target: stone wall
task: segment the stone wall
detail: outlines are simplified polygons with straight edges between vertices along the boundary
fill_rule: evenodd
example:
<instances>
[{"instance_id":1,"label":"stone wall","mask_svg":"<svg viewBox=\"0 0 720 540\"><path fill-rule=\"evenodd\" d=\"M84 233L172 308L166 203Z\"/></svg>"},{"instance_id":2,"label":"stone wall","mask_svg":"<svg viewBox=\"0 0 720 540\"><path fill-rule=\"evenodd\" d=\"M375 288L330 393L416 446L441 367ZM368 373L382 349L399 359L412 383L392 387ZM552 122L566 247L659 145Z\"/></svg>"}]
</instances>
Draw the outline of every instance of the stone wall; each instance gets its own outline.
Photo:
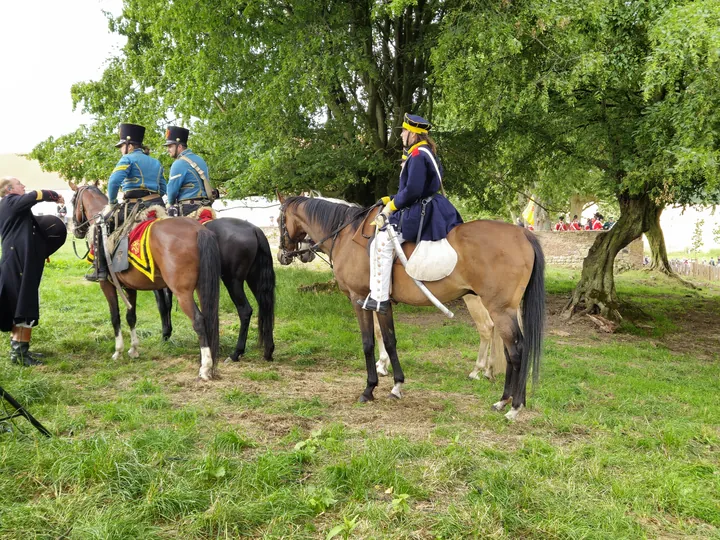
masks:
<instances>
[{"instance_id":1,"label":"stone wall","mask_svg":"<svg viewBox=\"0 0 720 540\"><path fill-rule=\"evenodd\" d=\"M563 232L545 231L536 231L535 233L541 243L547 263L554 266L563 266L577 268L582 268L583 261L598 235L607 234L606 232L596 231L567 231ZM638 238L619 252L614 263L618 270L641 269L643 260L643 245L642 238Z\"/></svg>"}]
</instances>

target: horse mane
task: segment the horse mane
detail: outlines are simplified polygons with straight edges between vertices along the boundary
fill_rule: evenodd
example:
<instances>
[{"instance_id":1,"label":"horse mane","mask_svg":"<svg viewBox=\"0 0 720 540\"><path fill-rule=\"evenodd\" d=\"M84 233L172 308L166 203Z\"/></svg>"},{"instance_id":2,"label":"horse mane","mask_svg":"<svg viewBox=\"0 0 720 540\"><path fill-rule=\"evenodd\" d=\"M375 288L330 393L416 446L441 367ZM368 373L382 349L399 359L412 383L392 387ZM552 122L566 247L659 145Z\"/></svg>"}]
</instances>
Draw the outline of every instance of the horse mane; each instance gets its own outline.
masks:
<instances>
[{"instance_id":1,"label":"horse mane","mask_svg":"<svg viewBox=\"0 0 720 540\"><path fill-rule=\"evenodd\" d=\"M78 193L81 192L81 188L86 188L86 190L104 195L102 191L96 186L93 184L89 184L91 185L83 186L79 186L77 190L75 191L71 200L71 204L75 207L75 203Z\"/></svg>"},{"instance_id":2,"label":"horse mane","mask_svg":"<svg viewBox=\"0 0 720 540\"><path fill-rule=\"evenodd\" d=\"M353 231L357 229L360 224L360 218L365 209L357 205L336 199L332 200L328 200L321 198L312 198L301 196L295 196L285 199L284 208L296 208L302 204L308 219L324 228L327 231L331 231L349 222L349 228Z\"/></svg>"}]
</instances>

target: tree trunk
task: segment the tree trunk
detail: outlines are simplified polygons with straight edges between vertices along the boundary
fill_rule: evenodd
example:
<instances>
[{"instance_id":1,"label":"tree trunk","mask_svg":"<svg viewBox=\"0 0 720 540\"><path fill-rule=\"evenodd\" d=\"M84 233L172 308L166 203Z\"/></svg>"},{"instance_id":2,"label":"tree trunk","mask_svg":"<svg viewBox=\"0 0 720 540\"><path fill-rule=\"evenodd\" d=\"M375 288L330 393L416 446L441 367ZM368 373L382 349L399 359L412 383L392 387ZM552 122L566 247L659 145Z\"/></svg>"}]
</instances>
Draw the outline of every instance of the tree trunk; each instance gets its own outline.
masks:
<instances>
[{"instance_id":1,"label":"tree trunk","mask_svg":"<svg viewBox=\"0 0 720 540\"><path fill-rule=\"evenodd\" d=\"M625 193L618 196L621 211L620 218L610 231L600 233L584 260L581 278L563 312L564 318L569 318L580 309L584 309L583 313L598 313L611 320L617 321L621 319L618 300L614 283L614 261L618 252L649 229L651 223L656 223L659 212L657 205L646 195L632 196Z\"/></svg>"},{"instance_id":2,"label":"tree trunk","mask_svg":"<svg viewBox=\"0 0 720 540\"><path fill-rule=\"evenodd\" d=\"M669 263L663 232L660 225L660 216L664 208L659 206L655 217L649 221L649 228L646 233L650 246L652 252L649 270L655 270L666 274L670 276L674 275Z\"/></svg>"}]
</instances>

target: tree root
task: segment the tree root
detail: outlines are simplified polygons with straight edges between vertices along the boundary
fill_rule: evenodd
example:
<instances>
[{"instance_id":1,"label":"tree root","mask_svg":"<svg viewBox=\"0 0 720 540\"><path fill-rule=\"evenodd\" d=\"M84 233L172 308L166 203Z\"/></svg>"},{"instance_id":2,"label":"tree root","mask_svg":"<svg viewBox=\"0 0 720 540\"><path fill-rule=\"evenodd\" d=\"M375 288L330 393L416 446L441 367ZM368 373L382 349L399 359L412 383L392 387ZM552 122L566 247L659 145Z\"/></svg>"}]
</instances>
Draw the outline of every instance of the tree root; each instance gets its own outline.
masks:
<instances>
[{"instance_id":1,"label":"tree root","mask_svg":"<svg viewBox=\"0 0 720 540\"><path fill-rule=\"evenodd\" d=\"M689 281L681 277L676 273L670 269L665 268L661 266L651 266L643 271L648 273L653 272L657 272L677 281L682 285L688 288L695 290L702 290L700 287Z\"/></svg>"}]
</instances>

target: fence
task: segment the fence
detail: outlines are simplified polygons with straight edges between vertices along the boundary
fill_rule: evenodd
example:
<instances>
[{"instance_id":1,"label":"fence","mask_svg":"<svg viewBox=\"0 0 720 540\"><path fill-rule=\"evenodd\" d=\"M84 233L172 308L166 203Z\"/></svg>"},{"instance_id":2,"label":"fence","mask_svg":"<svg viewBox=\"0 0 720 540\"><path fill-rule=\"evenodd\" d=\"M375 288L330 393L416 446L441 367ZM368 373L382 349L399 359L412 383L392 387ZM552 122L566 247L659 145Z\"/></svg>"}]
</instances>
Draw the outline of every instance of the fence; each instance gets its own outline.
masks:
<instances>
[{"instance_id":1,"label":"fence","mask_svg":"<svg viewBox=\"0 0 720 540\"><path fill-rule=\"evenodd\" d=\"M720 281L720 266L712 266L708 264L702 264L695 262L671 261L670 264L671 268L678 274L682 276L686 276L700 279L708 281Z\"/></svg>"}]
</instances>

